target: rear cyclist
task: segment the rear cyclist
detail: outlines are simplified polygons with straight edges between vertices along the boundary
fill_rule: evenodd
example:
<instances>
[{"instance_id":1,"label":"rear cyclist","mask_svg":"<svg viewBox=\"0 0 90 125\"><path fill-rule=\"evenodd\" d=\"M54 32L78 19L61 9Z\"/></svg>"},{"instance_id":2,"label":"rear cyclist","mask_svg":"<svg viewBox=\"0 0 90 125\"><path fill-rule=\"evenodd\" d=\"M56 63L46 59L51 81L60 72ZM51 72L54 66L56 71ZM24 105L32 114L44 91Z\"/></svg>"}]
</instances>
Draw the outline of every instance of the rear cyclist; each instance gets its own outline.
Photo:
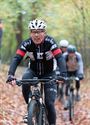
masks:
<instances>
[{"instance_id":1,"label":"rear cyclist","mask_svg":"<svg viewBox=\"0 0 90 125\"><path fill-rule=\"evenodd\" d=\"M62 84L58 84L57 87L57 96L58 100L62 102L63 103L64 103L64 99L65 87L65 83L60 83ZM69 43L67 40L63 39L61 41L60 39L59 46L62 52L63 55L67 50ZM55 68L56 70L56 74L59 74L59 67L58 69L57 65L55 61L54 67L57 67Z\"/></svg>"},{"instance_id":2,"label":"rear cyclist","mask_svg":"<svg viewBox=\"0 0 90 125\"><path fill-rule=\"evenodd\" d=\"M79 78L79 81L76 80L76 101L80 101L80 79L81 81L84 77L83 64L83 62L82 57L80 53L78 52L77 51L75 46L73 45L69 45L67 49L67 53L66 51L63 55L64 59L65 58L67 69L67 75L68 77L73 76L75 76ZM68 88L68 86L67 84L66 91L66 96L68 96L68 93L67 95L68 92L67 93ZM68 101L65 105L67 105L64 107L68 107L67 106Z\"/></svg>"}]
</instances>

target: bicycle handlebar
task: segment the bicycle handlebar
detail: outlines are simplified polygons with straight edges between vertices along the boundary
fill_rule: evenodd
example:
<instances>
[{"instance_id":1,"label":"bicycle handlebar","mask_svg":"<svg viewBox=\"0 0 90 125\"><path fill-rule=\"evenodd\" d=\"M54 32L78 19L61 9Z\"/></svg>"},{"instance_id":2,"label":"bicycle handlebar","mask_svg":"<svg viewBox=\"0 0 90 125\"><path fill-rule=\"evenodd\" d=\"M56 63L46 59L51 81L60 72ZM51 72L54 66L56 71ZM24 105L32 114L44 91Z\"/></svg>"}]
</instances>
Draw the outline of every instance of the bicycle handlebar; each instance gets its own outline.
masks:
<instances>
[{"instance_id":1,"label":"bicycle handlebar","mask_svg":"<svg viewBox=\"0 0 90 125\"><path fill-rule=\"evenodd\" d=\"M32 78L34 79L28 79L16 80L16 84L20 86L20 85L25 84L35 85L39 83L40 82L42 82L44 85L44 82L49 82L50 79L36 79Z\"/></svg>"},{"instance_id":2,"label":"bicycle handlebar","mask_svg":"<svg viewBox=\"0 0 90 125\"><path fill-rule=\"evenodd\" d=\"M53 81L56 82L56 80L63 81L73 80L77 80L78 82L79 78L74 76L68 77L56 76L54 77L44 78L40 79L37 77L33 77L32 79L28 79L16 80L16 84L19 86L23 85L21 84L26 84L35 85L39 83L40 82L42 84L51 83L52 84L53 83L54 85Z\"/></svg>"},{"instance_id":3,"label":"bicycle handlebar","mask_svg":"<svg viewBox=\"0 0 90 125\"><path fill-rule=\"evenodd\" d=\"M79 78L75 76L72 76L64 78L67 80L65 81L70 80L75 80L79 81Z\"/></svg>"},{"instance_id":4,"label":"bicycle handlebar","mask_svg":"<svg viewBox=\"0 0 90 125\"><path fill-rule=\"evenodd\" d=\"M56 80L65 81L65 77L59 76L55 76L57 77L52 77L39 79L38 77L34 77L31 79L24 79L20 80L16 79L16 84L19 86L23 85L21 84L26 84L35 85L39 83L40 81L42 85L43 84L49 83L54 84L53 81L56 82Z\"/></svg>"}]
</instances>

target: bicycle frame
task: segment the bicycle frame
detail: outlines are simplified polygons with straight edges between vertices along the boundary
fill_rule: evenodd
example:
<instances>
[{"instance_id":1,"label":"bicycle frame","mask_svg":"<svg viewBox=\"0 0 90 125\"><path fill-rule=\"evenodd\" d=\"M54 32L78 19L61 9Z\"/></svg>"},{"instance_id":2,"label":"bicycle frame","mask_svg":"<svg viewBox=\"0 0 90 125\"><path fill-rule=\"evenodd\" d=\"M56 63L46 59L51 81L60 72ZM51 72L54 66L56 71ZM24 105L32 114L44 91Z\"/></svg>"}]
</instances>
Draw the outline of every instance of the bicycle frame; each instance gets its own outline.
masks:
<instances>
[{"instance_id":1,"label":"bicycle frame","mask_svg":"<svg viewBox=\"0 0 90 125\"><path fill-rule=\"evenodd\" d=\"M19 82L20 86L22 84L30 84L30 91L31 91L29 95L28 108L28 117L29 117L28 121L28 125L33 125L32 120L34 118L32 118L34 114L33 115L34 111L33 113L34 110L37 112L37 110L35 110L36 105L38 109L38 113L35 113L37 116L35 117L38 117L38 121L39 120L37 124L36 122L33 124L38 125L45 125L47 117L47 114L45 106L44 95L44 86L45 82L49 82L51 80L49 79L39 79L33 78L35 79L27 79L16 81L18 85ZM34 109L32 109L33 107Z\"/></svg>"},{"instance_id":2,"label":"bicycle frame","mask_svg":"<svg viewBox=\"0 0 90 125\"><path fill-rule=\"evenodd\" d=\"M39 98L40 100L41 95L40 90L41 92L40 87L39 85L34 85L36 86L31 86L30 88L31 94L30 92L29 98L28 105L32 99L38 100Z\"/></svg>"},{"instance_id":3,"label":"bicycle frame","mask_svg":"<svg viewBox=\"0 0 90 125\"><path fill-rule=\"evenodd\" d=\"M16 80L17 85L28 84L31 86L31 94L29 94L28 110L28 125L46 125L46 124L48 125L48 123L46 123L47 119L47 112L45 107L44 96L44 84L47 84L49 81L49 84L56 84L56 80L60 80L64 78L63 77L59 77L59 76L55 78L51 77L42 79L39 79L36 77L32 79L26 79L20 80ZM33 118L34 114L36 116L35 121L38 120L38 122L37 123L33 123ZM39 109L39 113L37 115L36 105ZM51 81L55 81L55 83L53 82ZM38 116L38 119L37 118Z\"/></svg>"},{"instance_id":4,"label":"bicycle frame","mask_svg":"<svg viewBox=\"0 0 90 125\"><path fill-rule=\"evenodd\" d=\"M44 98L44 83L42 82L38 82L40 83L34 86L31 86L31 90L32 94L30 98L29 96L29 100L28 104L29 106L32 100L36 100L39 107L39 112L41 109L42 120L41 118L42 123L40 124L45 124L46 118L45 119L46 116L44 115L48 115L46 113L45 103Z\"/></svg>"}]
</instances>

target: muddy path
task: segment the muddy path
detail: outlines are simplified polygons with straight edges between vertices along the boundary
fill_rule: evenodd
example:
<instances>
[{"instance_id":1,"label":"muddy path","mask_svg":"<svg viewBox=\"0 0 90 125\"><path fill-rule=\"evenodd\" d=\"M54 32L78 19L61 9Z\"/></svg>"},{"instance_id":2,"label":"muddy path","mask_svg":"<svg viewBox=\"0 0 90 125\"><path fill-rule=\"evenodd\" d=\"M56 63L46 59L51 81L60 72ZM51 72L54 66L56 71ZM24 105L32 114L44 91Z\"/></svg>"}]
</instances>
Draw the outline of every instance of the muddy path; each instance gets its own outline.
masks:
<instances>
[{"instance_id":1,"label":"muddy path","mask_svg":"<svg viewBox=\"0 0 90 125\"><path fill-rule=\"evenodd\" d=\"M0 125L27 125L22 122L22 118L26 112L26 105L23 99L21 91L21 88L17 86L13 87L10 86L5 83L7 77L7 73L8 67L6 66L2 66L0 69ZM90 77L89 79L90 70L88 70L87 77L81 83L81 101L77 103L76 102L75 109L75 113L74 118L72 123L69 122L68 115L68 111L63 110L63 105L57 100L56 99L55 105L57 113L57 124L55 125L90 125ZM19 79L25 68L19 67L16 73L16 75Z\"/></svg>"}]
</instances>

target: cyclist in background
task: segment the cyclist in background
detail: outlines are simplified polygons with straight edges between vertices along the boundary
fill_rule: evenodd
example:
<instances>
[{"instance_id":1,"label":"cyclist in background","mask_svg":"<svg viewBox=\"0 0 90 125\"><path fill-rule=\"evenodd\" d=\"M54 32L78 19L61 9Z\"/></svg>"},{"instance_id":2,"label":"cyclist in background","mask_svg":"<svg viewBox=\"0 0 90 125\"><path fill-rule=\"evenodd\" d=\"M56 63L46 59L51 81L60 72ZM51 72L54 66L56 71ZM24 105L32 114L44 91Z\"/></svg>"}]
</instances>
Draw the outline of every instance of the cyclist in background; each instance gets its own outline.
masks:
<instances>
[{"instance_id":1,"label":"cyclist in background","mask_svg":"<svg viewBox=\"0 0 90 125\"><path fill-rule=\"evenodd\" d=\"M64 102L64 98L63 100L64 93L65 83L61 83L63 84L58 84L57 87L57 92L58 90L57 96L58 100L62 102L63 104ZM63 39L59 42L59 46L62 52L63 55L67 50L67 46L68 48L69 42L67 40ZM59 70L57 66L56 60L55 59L54 68L55 70L56 68L56 74L58 75L59 74Z\"/></svg>"},{"instance_id":2,"label":"cyclist in background","mask_svg":"<svg viewBox=\"0 0 90 125\"><path fill-rule=\"evenodd\" d=\"M62 53L60 49L57 45L53 37L47 35L46 32L46 23L42 20L35 19L35 20L30 21L29 26L28 25L30 32L30 36L27 40L23 41L16 52L16 54L14 58L13 59L8 72L8 76L7 80L11 85L15 84L15 72L18 66L25 55L28 51L28 54L30 58L30 66L26 71L23 76L22 79L29 79L35 77L42 78L51 76L55 76L55 72L53 68L54 58L57 60L57 64L59 68L60 74L61 76L66 74L66 64L64 58L62 57ZM57 92L57 86L56 84L50 85L52 84L45 84L44 88L45 90L45 102L47 109L48 113L48 117L49 125L56 125L56 113L54 103L56 98ZM26 103L28 103L28 98L30 90L28 85L22 85L22 91L24 99L25 99Z\"/></svg>"},{"instance_id":3,"label":"cyclist in background","mask_svg":"<svg viewBox=\"0 0 90 125\"><path fill-rule=\"evenodd\" d=\"M78 52L77 51L75 46L73 45L69 45L67 49L67 53L66 51L63 55L64 59L65 58L67 69L67 74L68 78L70 76L75 76L79 78L79 81L76 81L76 98L75 96L76 100L76 101L80 101L80 90L79 92L80 88L80 79L81 81L84 77L83 64L83 62L82 57L80 53ZM68 86L67 85L66 92L67 97L68 96L67 91Z\"/></svg>"}]
</instances>

